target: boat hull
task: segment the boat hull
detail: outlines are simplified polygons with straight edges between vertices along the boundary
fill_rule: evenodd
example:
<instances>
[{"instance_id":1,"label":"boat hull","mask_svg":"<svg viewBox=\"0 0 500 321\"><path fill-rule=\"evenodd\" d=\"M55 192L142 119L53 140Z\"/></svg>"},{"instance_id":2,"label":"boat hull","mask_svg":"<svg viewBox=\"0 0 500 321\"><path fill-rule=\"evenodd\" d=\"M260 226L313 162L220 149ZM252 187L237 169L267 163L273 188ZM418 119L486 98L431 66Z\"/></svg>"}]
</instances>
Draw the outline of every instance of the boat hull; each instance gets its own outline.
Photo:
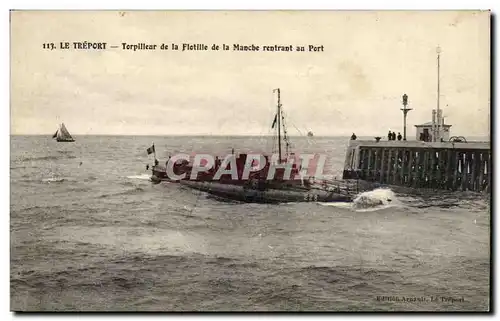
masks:
<instances>
[{"instance_id":1,"label":"boat hull","mask_svg":"<svg viewBox=\"0 0 500 321\"><path fill-rule=\"evenodd\" d=\"M155 182L166 181L171 181L166 172L166 168L155 165L156 166L152 166L152 172L151 181Z\"/></svg>"},{"instance_id":2,"label":"boat hull","mask_svg":"<svg viewBox=\"0 0 500 321\"><path fill-rule=\"evenodd\" d=\"M353 202L353 196L330 191L315 189L294 189L286 190L274 189L258 190L242 186L212 182L180 181L181 185L205 192L223 198L250 203L276 203L299 202Z\"/></svg>"}]
</instances>

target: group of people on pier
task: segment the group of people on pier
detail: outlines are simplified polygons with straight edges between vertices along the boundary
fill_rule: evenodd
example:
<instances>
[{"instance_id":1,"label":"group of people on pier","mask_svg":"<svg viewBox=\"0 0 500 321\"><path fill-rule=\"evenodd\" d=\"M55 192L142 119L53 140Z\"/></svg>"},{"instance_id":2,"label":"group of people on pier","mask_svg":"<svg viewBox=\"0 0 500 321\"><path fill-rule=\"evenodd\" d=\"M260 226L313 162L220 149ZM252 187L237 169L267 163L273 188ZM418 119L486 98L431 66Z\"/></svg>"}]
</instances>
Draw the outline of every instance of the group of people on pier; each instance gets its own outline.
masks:
<instances>
[{"instance_id":1,"label":"group of people on pier","mask_svg":"<svg viewBox=\"0 0 500 321\"><path fill-rule=\"evenodd\" d=\"M395 141L397 137L398 142L399 141L403 140L402 139L402 137L401 133L398 132L398 134L396 137L396 133L389 130L388 135L388 140L391 141Z\"/></svg>"}]
</instances>

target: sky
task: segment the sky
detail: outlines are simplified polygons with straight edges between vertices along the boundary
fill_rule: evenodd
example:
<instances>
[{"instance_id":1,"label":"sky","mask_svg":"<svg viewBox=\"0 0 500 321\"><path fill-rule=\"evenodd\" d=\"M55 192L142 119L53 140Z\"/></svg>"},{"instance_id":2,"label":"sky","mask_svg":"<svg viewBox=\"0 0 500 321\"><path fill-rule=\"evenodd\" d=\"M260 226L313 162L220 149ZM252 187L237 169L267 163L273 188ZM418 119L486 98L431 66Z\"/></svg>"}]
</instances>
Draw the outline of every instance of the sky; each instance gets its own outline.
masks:
<instances>
[{"instance_id":1,"label":"sky","mask_svg":"<svg viewBox=\"0 0 500 321\"><path fill-rule=\"evenodd\" d=\"M315 135L385 136L389 129L402 132L401 95L409 95L408 134L414 135L414 125L431 121L431 110L437 106L437 46L441 47L440 66L440 104L447 123L452 125L451 136L488 136L490 100L490 13L474 11L245 11L125 11L13 11L11 17L11 134L54 134L58 123L64 122L71 134L78 135L269 135L276 108L276 88L281 88L281 98L290 135L298 135L313 131ZM53 42L58 48L60 42L84 42L107 42L107 50L44 49L42 44ZM233 44L262 46L271 45L293 45L294 52L251 52L233 51ZM181 50L122 50L122 44L178 44ZM231 50L181 51L183 44L229 45ZM308 45L323 46L323 51L309 52ZM295 51L296 46L305 46L306 52Z\"/></svg>"}]
</instances>

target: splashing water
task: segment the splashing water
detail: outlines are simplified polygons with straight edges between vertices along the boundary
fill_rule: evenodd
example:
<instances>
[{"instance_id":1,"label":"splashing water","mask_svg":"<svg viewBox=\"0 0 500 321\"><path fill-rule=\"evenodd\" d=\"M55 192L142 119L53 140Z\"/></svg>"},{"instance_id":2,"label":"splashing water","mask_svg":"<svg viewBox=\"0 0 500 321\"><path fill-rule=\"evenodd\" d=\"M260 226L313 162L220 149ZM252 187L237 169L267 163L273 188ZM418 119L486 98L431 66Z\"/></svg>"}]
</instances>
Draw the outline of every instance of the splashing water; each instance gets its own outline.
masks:
<instances>
[{"instance_id":1,"label":"splashing water","mask_svg":"<svg viewBox=\"0 0 500 321\"><path fill-rule=\"evenodd\" d=\"M352 203L342 202L320 203L320 205L328 206L332 206L336 207L341 208L353 209L357 211L370 211L377 210L397 205L399 202L394 192L387 188L379 188L374 190L361 193L354 199Z\"/></svg>"},{"instance_id":2,"label":"splashing water","mask_svg":"<svg viewBox=\"0 0 500 321\"><path fill-rule=\"evenodd\" d=\"M397 200L396 196L392 190L385 188L379 188L372 191L364 192L359 195L354 199L353 203L353 207L357 209L364 208L371 208L381 206L385 208L386 207L396 204L398 200Z\"/></svg>"}]
</instances>

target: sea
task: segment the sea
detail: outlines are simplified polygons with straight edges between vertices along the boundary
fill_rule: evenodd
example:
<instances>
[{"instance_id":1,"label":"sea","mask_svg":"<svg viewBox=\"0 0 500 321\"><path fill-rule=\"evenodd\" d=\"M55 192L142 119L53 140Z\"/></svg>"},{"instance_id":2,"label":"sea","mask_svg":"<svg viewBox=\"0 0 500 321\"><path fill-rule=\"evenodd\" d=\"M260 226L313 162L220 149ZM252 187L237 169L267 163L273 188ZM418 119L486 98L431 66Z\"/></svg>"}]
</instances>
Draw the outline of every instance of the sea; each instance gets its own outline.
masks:
<instances>
[{"instance_id":1,"label":"sea","mask_svg":"<svg viewBox=\"0 0 500 321\"><path fill-rule=\"evenodd\" d=\"M189 137L108 136L75 136L75 143L57 143L48 136L11 136L10 185L10 306L12 311L317 311L325 312L420 311L490 311L490 257L491 239L490 194L417 190L398 191L395 187L384 187L364 192L352 203L324 203L250 204L224 201L174 183L151 184L146 166L153 164L153 156L145 152L154 142L157 159L162 162L175 153L207 153L225 155L231 152L266 151L274 146L268 137L193 136ZM303 152L327 154L326 168L332 176L341 176L348 137L291 137L292 148Z\"/></svg>"}]
</instances>

